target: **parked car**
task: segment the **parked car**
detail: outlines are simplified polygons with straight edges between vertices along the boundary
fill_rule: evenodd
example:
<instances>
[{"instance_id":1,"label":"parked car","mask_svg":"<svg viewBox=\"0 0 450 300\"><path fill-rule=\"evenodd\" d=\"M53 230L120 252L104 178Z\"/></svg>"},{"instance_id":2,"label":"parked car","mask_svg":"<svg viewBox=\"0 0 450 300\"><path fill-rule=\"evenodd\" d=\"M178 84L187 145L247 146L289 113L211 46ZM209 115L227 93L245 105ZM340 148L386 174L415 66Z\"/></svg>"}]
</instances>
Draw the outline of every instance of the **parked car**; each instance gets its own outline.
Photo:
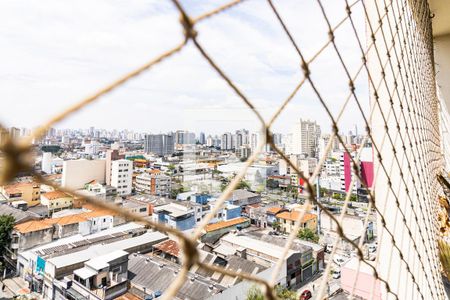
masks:
<instances>
[{"instance_id":1,"label":"parked car","mask_svg":"<svg viewBox=\"0 0 450 300\"><path fill-rule=\"evenodd\" d=\"M331 253L333 249L333 245L331 244L327 244L325 250L325 252L330 253Z\"/></svg>"},{"instance_id":2,"label":"parked car","mask_svg":"<svg viewBox=\"0 0 450 300\"><path fill-rule=\"evenodd\" d=\"M333 279L337 279L341 277L341 273L340 270L337 270L333 271L332 275Z\"/></svg>"},{"instance_id":3,"label":"parked car","mask_svg":"<svg viewBox=\"0 0 450 300\"><path fill-rule=\"evenodd\" d=\"M368 245L368 250L371 254L372 253L376 252L377 248L377 246L373 244L369 244L371 245Z\"/></svg>"},{"instance_id":4,"label":"parked car","mask_svg":"<svg viewBox=\"0 0 450 300\"><path fill-rule=\"evenodd\" d=\"M299 300L307 300L312 298L312 294L311 291L307 290L304 290L301 294L299 298Z\"/></svg>"},{"instance_id":5,"label":"parked car","mask_svg":"<svg viewBox=\"0 0 450 300\"><path fill-rule=\"evenodd\" d=\"M344 258L340 257L341 256L337 256L333 258L334 263L335 263L340 266L343 264L344 264L345 261Z\"/></svg>"}]
</instances>

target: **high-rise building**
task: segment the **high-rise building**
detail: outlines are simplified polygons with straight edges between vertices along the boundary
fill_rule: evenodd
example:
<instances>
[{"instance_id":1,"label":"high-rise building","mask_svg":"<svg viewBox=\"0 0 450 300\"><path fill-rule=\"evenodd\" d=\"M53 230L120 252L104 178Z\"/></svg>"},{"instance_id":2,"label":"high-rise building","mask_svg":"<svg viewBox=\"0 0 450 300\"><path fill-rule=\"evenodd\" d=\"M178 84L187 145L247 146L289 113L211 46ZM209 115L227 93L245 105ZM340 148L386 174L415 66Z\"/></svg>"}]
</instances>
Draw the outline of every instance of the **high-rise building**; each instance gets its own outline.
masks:
<instances>
[{"instance_id":1,"label":"high-rise building","mask_svg":"<svg viewBox=\"0 0 450 300\"><path fill-rule=\"evenodd\" d=\"M153 153L160 156L171 155L174 151L174 136L170 134L149 134L145 136L144 151L147 153Z\"/></svg>"},{"instance_id":2,"label":"high-rise building","mask_svg":"<svg viewBox=\"0 0 450 300\"><path fill-rule=\"evenodd\" d=\"M118 196L125 196L131 194L132 190L132 184L133 162L125 159L120 159L112 162L111 167L111 186L116 187Z\"/></svg>"},{"instance_id":3,"label":"high-rise building","mask_svg":"<svg viewBox=\"0 0 450 300\"><path fill-rule=\"evenodd\" d=\"M199 143L202 145L206 144L206 137L204 132L200 132L199 137Z\"/></svg>"},{"instance_id":4,"label":"high-rise building","mask_svg":"<svg viewBox=\"0 0 450 300\"><path fill-rule=\"evenodd\" d=\"M206 144L209 148L210 147L214 146L214 139L213 137L209 135L206 140Z\"/></svg>"},{"instance_id":5,"label":"high-rise building","mask_svg":"<svg viewBox=\"0 0 450 300\"><path fill-rule=\"evenodd\" d=\"M221 145L221 149L224 150L231 150L233 147L232 136L233 135L229 132L222 134Z\"/></svg>"},{"instance_id":6,"label":"high-rise building","mask_svg":"<svg viewBox=\"0 0 450 300\"><path fill-rule=\"evenodd\" d=\"M290 154L305 154L309 157L315 157L317 152L318 140L320 136L321 132L320 127L315 121L303 121L301 118L293 127L291 133L291 144L289 148Z\"/></svg>"}]
</instances>

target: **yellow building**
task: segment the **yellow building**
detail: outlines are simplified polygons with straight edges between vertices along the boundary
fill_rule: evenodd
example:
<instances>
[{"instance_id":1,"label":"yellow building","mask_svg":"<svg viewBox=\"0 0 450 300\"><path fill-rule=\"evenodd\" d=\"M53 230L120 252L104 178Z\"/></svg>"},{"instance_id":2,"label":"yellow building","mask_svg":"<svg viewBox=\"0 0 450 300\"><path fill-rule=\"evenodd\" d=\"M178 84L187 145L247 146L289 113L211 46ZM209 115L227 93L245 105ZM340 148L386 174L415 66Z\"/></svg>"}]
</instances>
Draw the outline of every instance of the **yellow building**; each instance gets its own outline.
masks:
<instances>
[{"instance_id":1,"label":"yellow building","mask_svg":"<svg viewBox=\"0 0 450 300\"><path fill-rule=\"evenodd\" d=\"M0 188L0 191L3 195L9 202L20 201L26 201L29 207L34 206L39 204L41 195L40 190L40 184L36 182L17 182L19 183L14 183L6 185Z\"/></svg>"},{"instance_id":2,"label":"yellow building","mask_svg":"<svg viewBox=\"0 0 450 300\"><path fill-rule=\"evenodd\" d=\"M282 212L277 214L276 217L277 221L280 225L280 231L287 233L290 233L294 226L296 220L300 217L301 211L294 210L289 212ZM309 228L315 233L317 229L317 216L313 214L309 213L305 213L301 221L300 228Z\"/></svg>"},{"instance_id":3,"label":"yellow building","mask_svg":"<svg viewBox=\"0 0 450 300\"><path fill-rule=\"evenodd\" d=\"M61 191L51 191L53 192L48 192L41 195L41 204L42 204L48 207L49 214L52 214L54 212L73 207L73 197L70 195Z\"/></svg>"}]
</instances>

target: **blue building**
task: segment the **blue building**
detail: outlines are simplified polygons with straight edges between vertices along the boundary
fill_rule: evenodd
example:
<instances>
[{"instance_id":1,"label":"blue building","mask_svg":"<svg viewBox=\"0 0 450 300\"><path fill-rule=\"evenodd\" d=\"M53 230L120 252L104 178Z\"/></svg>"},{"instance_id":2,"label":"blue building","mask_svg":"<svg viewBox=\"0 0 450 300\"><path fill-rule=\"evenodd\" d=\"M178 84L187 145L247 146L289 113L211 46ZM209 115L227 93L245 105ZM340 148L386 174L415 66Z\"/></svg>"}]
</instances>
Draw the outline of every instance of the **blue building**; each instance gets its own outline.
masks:
<instances>
[{"instance_id":1,"label":"blue building","mask_svg":"<svg viewBox=\"0 0 450 300\"><path fill-rule=\"evenodd\" d=\"M196 223L195 217L195 213L193 207L189 205L184 205L180 203L172 203L160 206L154 208L152 216L152 220L156 222L163 223L171 227L182 231L187 230L193 229Z\"/></svg>"}]
</instances>

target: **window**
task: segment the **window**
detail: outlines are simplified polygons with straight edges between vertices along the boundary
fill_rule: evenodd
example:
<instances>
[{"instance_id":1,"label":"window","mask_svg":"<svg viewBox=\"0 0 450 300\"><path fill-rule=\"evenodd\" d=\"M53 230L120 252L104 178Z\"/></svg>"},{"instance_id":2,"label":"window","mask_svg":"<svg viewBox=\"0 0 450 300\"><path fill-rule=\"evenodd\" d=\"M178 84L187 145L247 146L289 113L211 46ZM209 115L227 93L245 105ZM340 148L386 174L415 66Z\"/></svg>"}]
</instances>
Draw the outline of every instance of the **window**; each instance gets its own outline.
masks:
<instances>
[{"instance_id":1,"label":"window","mask_svg":"<svg viewBox=\"0 0 450 300\"><path fill-rule=\"evenodd\" d=\"M143 207L139 209L139 212L143 212L147 211L147 208L145 207Z\"/></svg>"}]
</instances>

